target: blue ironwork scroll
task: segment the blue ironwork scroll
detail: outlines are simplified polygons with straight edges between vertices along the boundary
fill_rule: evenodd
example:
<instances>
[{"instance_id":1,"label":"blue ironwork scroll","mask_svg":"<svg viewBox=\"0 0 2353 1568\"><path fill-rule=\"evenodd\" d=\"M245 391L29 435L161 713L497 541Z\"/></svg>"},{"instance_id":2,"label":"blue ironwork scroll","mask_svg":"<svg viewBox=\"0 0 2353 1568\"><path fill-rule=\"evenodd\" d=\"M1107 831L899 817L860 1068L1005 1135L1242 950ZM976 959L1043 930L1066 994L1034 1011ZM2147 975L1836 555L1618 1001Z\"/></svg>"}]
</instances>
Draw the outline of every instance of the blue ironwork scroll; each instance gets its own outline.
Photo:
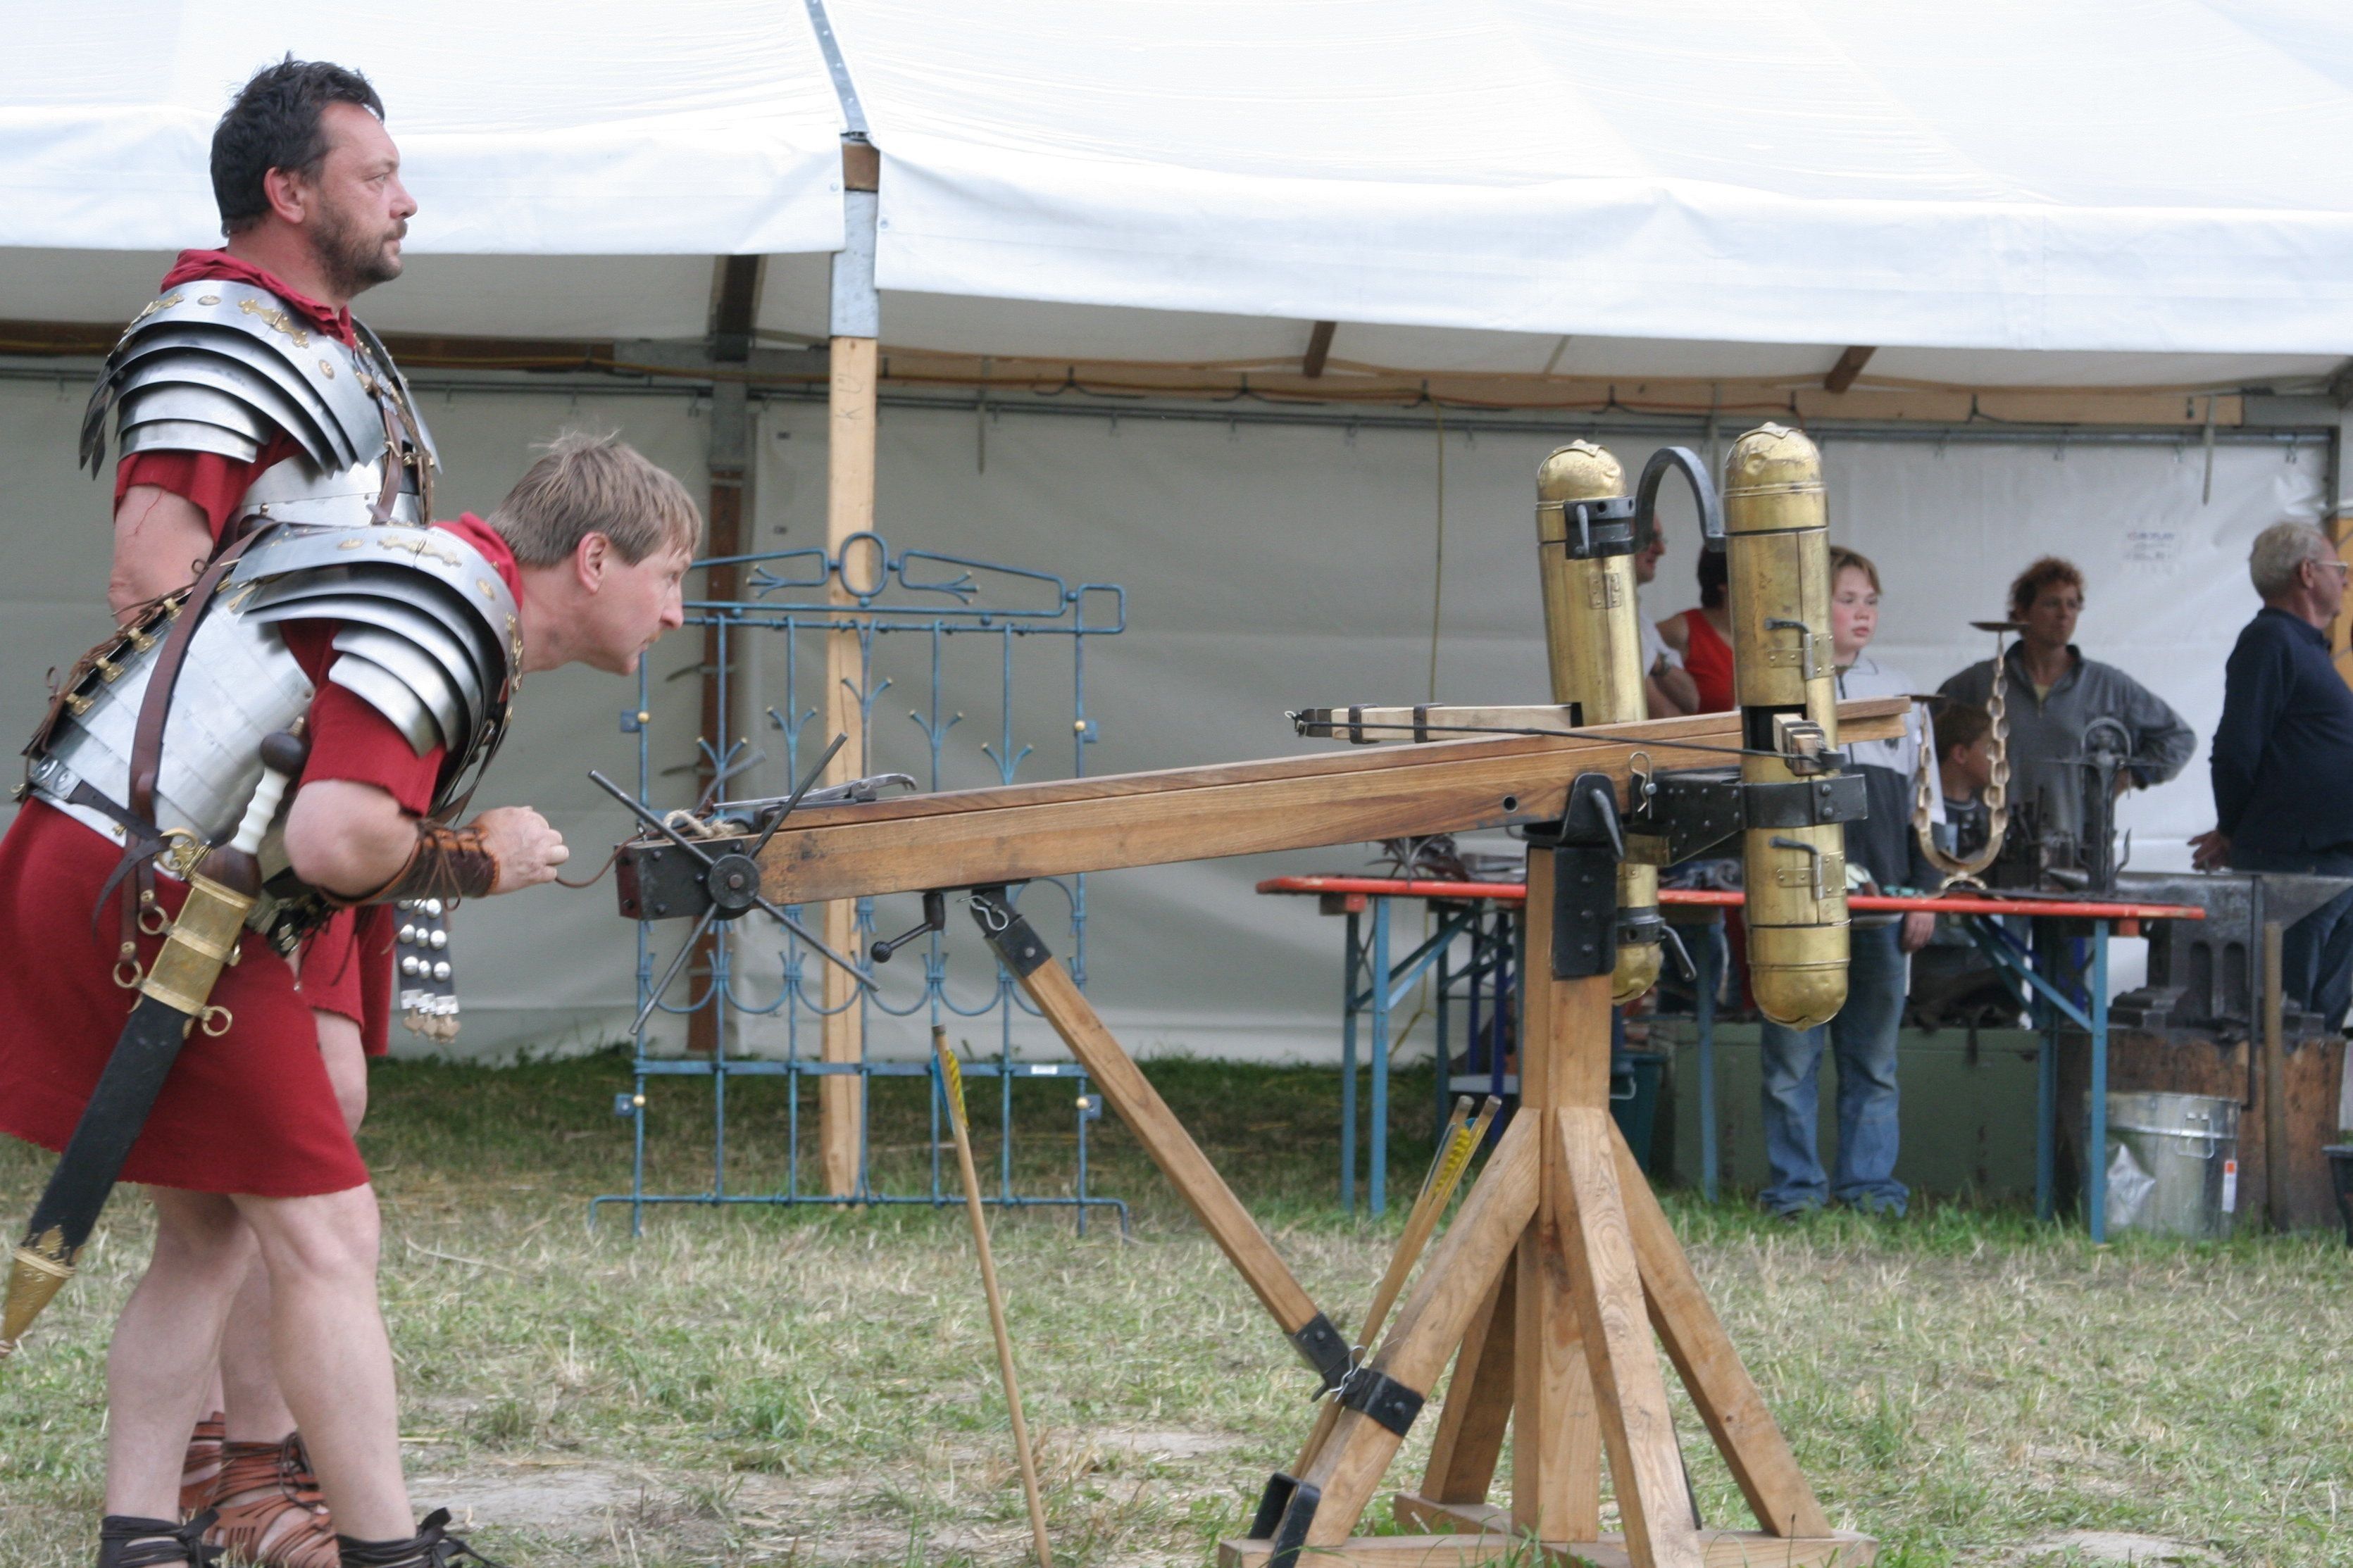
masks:
<instances>
[{"instance_id":1,"label":"blue ironwork scroll","mask_svg":"<svg viewBox=\"0 0 2353 1568\"><path fill-rule=\"evenodd\" d=\"M1102 1104L1075 1062L1019 1059L1014 1041L1016 1012L1038 1016L976 940L963 970L953 967L946 932L935 931L877 974L881 984L837 1005L862 1009L862 1060L828 1063L814 1047L828 1014L816 957L787 935L772 952L754 950L752 927L719 923L707 966L678 996L659 1001L633 1040L634 1093L617 1097L615 1110L633 1122L631 1189L591 1201L630 1205L634 1233L648 1205L945 1205L960 1200L942 1163L944 1089L927 1047L931 1024L944 1024L982 1047L962 1068L966 1078L995 1080L1001 1136L990 1203L1007 1206L1071 1206L1082 1230L1089 1208L1110 1207L1127 1224L1124 1202L1089 1192L1088 1131ZM764 767L788 780L824 749L826 640L847 633L858 640L857 673L844 684L864 720L856 773L905 772L931 789L1011 784L1042 753L1024 736L1050 722L1070 738L1070 776L1081 776L1098 731L1086 708L1087 643L1125 629L1124 589L936 551L892 548L879 533L860 532L835 552L818 546L705 559L698 566L733 566L740 597L688 601L687 624L705 628L713 666L688 668L716 684L714 732L696 737L696 762L667 772L706 779L706 804L758 793L741 786ZM882 1191L875 1184L866 1094L860 1094L855 1190L842 1194L806 1190L801 1179L803 1080L838 1074L931 1079L928 1178L917 1191ZM649 1083L672 1078L705 1078L712 1084L710 1184L695 1193L648 1191ZM787 1100L785 1182L762 1191L731 1191L728 1171L728 1085L733 1078L782 1078ZM1076 1121L1071 1193L1041 1196L1015 1190L1013 1095L1023 1079L1060 1087ZM1086 879L1074 876L1030 884L1031 919L1044 922L1050 899L1066 912L1072 976L1086 984ZM666 794L650 735L654 678L640 667L638 704L620 722L638 741L638 799L654 807ZM648 1036L658 1018L707 1012L710 1053L665 1055ZM657 974L655 922L640 921L637 935L638 1002L647 1004ZM875 1056L873 1029L907 1019L910 1048L899 1060ZM905 729L877 725L877 710L894 689L913 694ZM857 948L866 952L879 932L875 900L858 901ZM1067 682L1067 703L1035 694L1047 671ZM732 733L728 716L742 708L760 712L752 733Z\"/></svg>"}]
</instances>

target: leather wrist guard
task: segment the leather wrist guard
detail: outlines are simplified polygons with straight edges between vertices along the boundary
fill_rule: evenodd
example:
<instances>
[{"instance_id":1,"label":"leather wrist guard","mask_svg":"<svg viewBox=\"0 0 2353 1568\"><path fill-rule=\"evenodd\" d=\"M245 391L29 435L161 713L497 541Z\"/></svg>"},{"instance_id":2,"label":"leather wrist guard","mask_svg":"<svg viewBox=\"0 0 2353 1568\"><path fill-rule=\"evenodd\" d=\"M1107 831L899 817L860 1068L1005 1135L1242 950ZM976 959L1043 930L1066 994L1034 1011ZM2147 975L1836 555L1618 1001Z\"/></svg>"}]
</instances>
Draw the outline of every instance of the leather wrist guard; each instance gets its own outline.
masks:
<instances>
[{"instance_id":1,"label":"leather wrist guard","mask_svg":"<svg viewBox=\"0 0 2353 1568\"><path fill-rule=\"evenodd\" d=\"M403 900L438 899L447 900L488 896L497 882L500 866L479 827L459 829L428 822L418 823L417 846L400 873L378 889L354 902L375 905Z\"/></svg>"}]
</instances>

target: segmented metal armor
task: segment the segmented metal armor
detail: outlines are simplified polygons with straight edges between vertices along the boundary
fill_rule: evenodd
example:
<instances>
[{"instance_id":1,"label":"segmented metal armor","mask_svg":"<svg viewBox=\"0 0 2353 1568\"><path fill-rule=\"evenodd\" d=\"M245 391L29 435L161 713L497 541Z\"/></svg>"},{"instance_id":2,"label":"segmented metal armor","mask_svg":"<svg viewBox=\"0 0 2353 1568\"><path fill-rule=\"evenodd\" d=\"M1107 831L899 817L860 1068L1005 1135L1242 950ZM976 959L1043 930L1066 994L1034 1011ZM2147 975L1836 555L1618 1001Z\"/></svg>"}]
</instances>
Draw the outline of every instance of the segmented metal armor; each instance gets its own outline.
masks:
<instances>
[{"instance_id":1,"label":"segmented metal armor","mask_svg":"<svg viewBox=\"0 0 2353 1568\"><path fill-rule=\"evenodd\" d=\"M299 619L341 622L327 679L358 695L398 729L420 756L438 747L446 752L429 816L443 821L457 813L501 736L520 650L516 602L491 562L448 531L402 527L353 529L280 522L246 549L208 605L194 612L174 603L98 653L71 688L27 777L34 793L120 843L144 828L184 829L210 843L231 833L260 775L259 742L306 712L316 690L286 645L280 625ZM171 622L186 613L201 614L165 709L152 823L134 823L128 807L135 734ZM284 868L275 832L262 850L266 872Z\"/></svg>"},{"instance_id":2,"label":"segmented metal armor","mask_svg":"<svg viewBox=\"0 0 2353 1568\"><path fill-rule=\"evenodd\" d=\"M283 638L283 622L338 622L327 679L357 695L391 722L419 755L445 751L428 816L443 822L458 814L502 735L521 650L517 604L493 563L458 534L428 527L434 449L389 357L363 328L359 351L295 322L274 294L243 283L205 279L173 289L137 317L110 356L82 430L84 460L103 466L107 411L116 411L121 452L196 449L250 462L283 430L302 450L257 475L223 538L237 556L189 595L169 597L81 661L27 751L29 791L132 850L176 829L218 844L234 830L261 773L260 742L305 714L316 690ZM250 921L286 949L325 916L329 900L293 880L282 852L282 814L261 849L268 893ZM152 767L151 812L142 817L133 780L144 711L159 671L169 689ZM180 619L197 617L176 661L165 657Z\"/></svg>"},{"instance_id":3,"label":"segmented metal armor","mask_svg":"<svg viewBox=\"0 0 2353 1568\"><path fill-rule=\"evenodd\" d=\"M84 416L80 458L95 473L104 468L107 414L115 413L121 456L154 450L211 452L249 463L259 458L274 432L283 431L301 450L253 477L237 521L285 521L351 526L430 521L435 452L428 433L391 357L373 333L356 323L357 351L303 323L269 289L232 280L202 280L181 285L151 303L133 320L111 353Z\"/></svg>"}]
</instances>

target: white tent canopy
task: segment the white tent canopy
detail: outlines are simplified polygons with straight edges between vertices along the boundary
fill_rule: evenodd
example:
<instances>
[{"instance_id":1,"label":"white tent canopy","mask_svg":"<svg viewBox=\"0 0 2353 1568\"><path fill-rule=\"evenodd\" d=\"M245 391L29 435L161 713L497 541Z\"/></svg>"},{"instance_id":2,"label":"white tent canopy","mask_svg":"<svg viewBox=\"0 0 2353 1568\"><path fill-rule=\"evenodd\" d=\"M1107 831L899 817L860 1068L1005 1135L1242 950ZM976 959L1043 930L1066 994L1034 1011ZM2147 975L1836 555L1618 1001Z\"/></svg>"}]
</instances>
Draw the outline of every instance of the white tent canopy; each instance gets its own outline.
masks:
<instances>
[{"instance_id":1,"label":"white tent canopy","mask_svg":"<svg viewBox=\"0 0 2353 1568\"><path fill-rule=\"evenodd\" d=\"M1341 321L1335 358L1382 365L1570 374L1818 375L1846 344L1877 345L1872 377L1975 384L2203 384L2319 374L2353 349L2353 19L2324 0L2101 0L2080 5L1885 6L1868 0L1800 0L1763 12L1733 0L1675 0L1642 6L1533 0L1209 0L1195 5L1024 0L962 9L905 0L830 0L829 10L885 165L879 256L886 342L965 352L1187 361L1296 357L1309 321ZM343 7L275 1L220 16L183 2L44 5L0 74L0 317L111 321L170 249L215 239L204 162L210 122L237 80L282 49L362 64L384 89L419 199L411 277L366 301L371 321L391 330L557 336L697 336L706 326L711 255L774 255L761 326L824 334L824 253L841 244L839 102L804 6L698 0L491 5L415 0L394 28Z\"/></svg>"},{"instance_id":2,"label":"white tent canopy","mask_svg":"<svg viewBox=\"0 0 2353 1568\"><path fill-rule=\"evenodd\" d=\"M2247 25L2227 0L1925 7L1858 0L1675 0L1636 7L1539 0L1241 0L1175 7L1029 1L946 10L909 0L855 0L840 7L843 41L887 158L880 281L906 289L1513 332L1985 349L2307 353L2353 351L2353 90ZM2353 20L2307 18L2343 45Z\"/></svg>"}]
</instances>

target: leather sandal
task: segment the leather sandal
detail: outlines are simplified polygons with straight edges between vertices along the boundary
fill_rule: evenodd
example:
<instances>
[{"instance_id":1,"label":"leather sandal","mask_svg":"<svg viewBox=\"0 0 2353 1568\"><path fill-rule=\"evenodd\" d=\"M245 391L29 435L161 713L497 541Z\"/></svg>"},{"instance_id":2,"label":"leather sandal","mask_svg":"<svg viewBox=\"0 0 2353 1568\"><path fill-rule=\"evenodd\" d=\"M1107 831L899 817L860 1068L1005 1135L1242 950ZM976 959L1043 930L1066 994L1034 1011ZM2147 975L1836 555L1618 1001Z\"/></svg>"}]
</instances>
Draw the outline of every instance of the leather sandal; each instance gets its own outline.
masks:
<instances>
[{"instance_id":1,"label":"leather sandal","mask_svg":"<svg viewBox=\"0 0 2353 1568\"><path fill-rule=\"evenodd\" d=\"M224 1463L213 1485L208 1501L217 1519L205 1537L207 1543L226 1550L237 1562L277 1568L339 1568L339 1552L332 1521L298 1432L277 1443L224 1442Z\"/></svg>"},{"instance_id":2,"label":"leather sandal","mask_svg":"<svg viewBox=\"0 0 2353 1568\"><path fill-rule=\"evenodd\" d=\"M448 1534L447 1528L451 1517L448 1509L438 1509L424 1519L418 1534L404 1541L366 1542L338 1535L341 1551L341 1568L448 1568L462 1556L488 1568L504 1567L476 1552L463 1539Z\"/></svg>"},{"instance_id":3,"label":"leather sandal","mask_svg":"<svg viewBox=\"0 0 2353 1568\"><path fill-rule=\"evenodd\" d=\"M209 1505L214 1482L223 1465L223 1446L226 1440L226 1413L216 1410L195 1424L185 1458L179 1492L179 1510L183 1520L190 1518Z\"/></svg>"},{"instance_id":4,"label":"leather sandal","mask_svg":"<svg viewBox=\"0 0 2353 1568\"><path fill-rule=\"evenodd\" d=\"M206 1510L186 1522L107 1514L101 1521L98 1568L212 1568L221 1560L220 1549L204 1542L203 1532L214 1522L212 1514Z\"/></svg>"}]
</instances>

